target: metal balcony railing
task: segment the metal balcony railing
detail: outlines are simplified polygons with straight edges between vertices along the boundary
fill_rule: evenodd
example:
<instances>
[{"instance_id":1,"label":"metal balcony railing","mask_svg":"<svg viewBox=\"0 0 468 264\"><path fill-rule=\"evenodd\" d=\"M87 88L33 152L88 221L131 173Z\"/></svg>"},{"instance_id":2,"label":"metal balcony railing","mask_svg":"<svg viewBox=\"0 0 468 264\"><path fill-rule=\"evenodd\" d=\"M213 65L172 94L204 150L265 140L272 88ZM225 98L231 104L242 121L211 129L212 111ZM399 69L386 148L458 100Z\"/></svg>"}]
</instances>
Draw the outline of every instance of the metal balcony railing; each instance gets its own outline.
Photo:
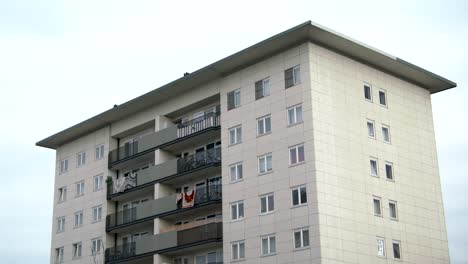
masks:
<instances>
[{"instance_id":1,"label":"metal balcony railing","mask_svg":"<svg viewBox=\"0 0 468 264\"><path fill-rule=\"evenodd\" d=\"M176 213L180 211L187 210L182 208L181 199L178 203L176 197L177 194L173 194L159 199L149 201L142 203L135 207L107 215L106 220L106 231L121 226L125 226L144 219L151 219L160 215L170 213ZM220 202L222 198L222 185L213 185L206 188L201 188L196 190L195 195L194 207L198 207L215 202Z\"/></svg>"},{"instance_id":2,"label":"metal balcony railing","mask_svg":"<svg viewBox=\"0 0 468 264\"><path fill-rule=\"evenodd\" d=\"M152 182L160 181L170 176L175 176L175 175L188 173L212 165L218 165L221 161L221 148L214 148L187 156L183 158L170 160L141 171L134 173L127 177L122 177L118 179L115 179L107 184L107 193L108 197L118 193L121 193L133 188Z\"/></svg>"},{"instance_id":3,"label":"metal balcony railing","mask_svg":"<svg viewBox=\"0 0 468 264\"><path fill-rule=\"evenodd\" d=\"M175 231L171 231L152 236L147 236L130 243L106 249L105 254L105 262L110 263L125 260L131 258L136 259L140 256L145 256L161 252L167 252L192 246L196 246L205 243L222 241L223 232L222 231L222 222L216 222L216 219L210 223L204 224L186 229Z\"/></svg>"},{"instance_id":4,"label":"metal balcony railing","mask_svg":"<svg viewBox=\"0 0 468 264\"><path fill-rule=\"evenodd\" d=\"M156 132L152 134L144 136L137 141L130 143L109 152L108 161L110 165L129 158L138 154L161 146L180 139L194 135L210 128L220 127L220 112L213 112L204 115L204 116L179 124L174 125Z\"/></svg>"}]
</instances>

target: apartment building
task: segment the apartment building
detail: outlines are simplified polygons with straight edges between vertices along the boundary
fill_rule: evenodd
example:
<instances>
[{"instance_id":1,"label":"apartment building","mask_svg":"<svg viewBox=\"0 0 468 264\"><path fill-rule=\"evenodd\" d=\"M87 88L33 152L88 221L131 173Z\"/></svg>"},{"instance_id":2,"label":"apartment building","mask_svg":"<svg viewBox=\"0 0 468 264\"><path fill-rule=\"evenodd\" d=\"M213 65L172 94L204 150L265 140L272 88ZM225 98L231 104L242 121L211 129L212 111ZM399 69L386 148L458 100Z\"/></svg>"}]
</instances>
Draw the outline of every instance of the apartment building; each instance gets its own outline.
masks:
<instances>
[{"instance_id":1,"label":"apartment building","mask_svg":"<svg viewBox=\"0 0 468 264\"><path fill-rule=\"evenodd\" d=\"M51 263L172 263L177 264L236 263L450 263L431 108L431 94L455 87L455 83L395 57L389 55L311 22L306 22L212 64L40 141L36 145L56 150L56 168L51 255Z\"/></svg>"}]
</instances>

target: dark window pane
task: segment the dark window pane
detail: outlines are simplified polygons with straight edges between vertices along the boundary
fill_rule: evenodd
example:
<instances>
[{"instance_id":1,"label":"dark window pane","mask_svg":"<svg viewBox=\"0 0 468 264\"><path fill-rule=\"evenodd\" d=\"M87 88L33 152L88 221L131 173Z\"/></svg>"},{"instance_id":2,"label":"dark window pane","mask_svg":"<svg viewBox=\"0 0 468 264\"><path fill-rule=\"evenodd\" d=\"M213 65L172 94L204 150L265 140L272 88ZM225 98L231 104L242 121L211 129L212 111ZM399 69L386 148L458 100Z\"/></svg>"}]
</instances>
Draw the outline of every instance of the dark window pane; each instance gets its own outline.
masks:
<instances>
[{"instance_id":1,"label":"dark window pane","mask_svg":"<svg viewBox=\"0 0 468 264\"><path fill-rule=\"evenodd\" d=\"M300 188L301 198L301 203L307 203L307 196L306 189L307 188L304 187Z\"/></svg>"},{"instance_id":2,"label":"dark window pane","mask_svg":"<svg viewBox=\"0 0 468 264\"><path fill-rule=\"evenodd\" d=\"M388 164L386 164L386 175L387 179L393 179L392 170L392 166Z\"/></svg>"},{"instance_id":3,"label":"dark window pane","mask_svg":"<svg viewBox=\"0 0 468 264\"><path fill-rule=\"evenodd\" d=\"M385 105L386 105L386 100L385 93L381 91L379 91L379 96L380 104Z\"/></svg>"},{"instance_id":4,"label":"dark window pane","mask_svg":"<svg viewBox=\"0 0 468 264\"><path fill-rule=\"evenodd\" d=\"M235 108L234 96L234 92L229 92L227 95L228 110L230 110L234 108Z\"/></svg>"},{"instance_id":5,"label":"dark window pane","mask_svg":"<svg viewBox=\"0 0 468 264\"><path fill-rule=\"evenodd\" d=\"M294 205L298 205L299 203L299 197L298 190L296 189L292 191L293 206Z\"/></svg>"},{"instance_id":6,"label":"dark window pane","mask_svg":"<svg viewBox=\"0 0 468 264\"><path fill-rule=\"evenodd\" d=\"M293 68L291 68L286 70L285 71L285 88L288 88L294 86L293 72Z\"/></svg>"},{"instance_id":7,"label":"dark window pane","mask_svg":"<svg viewBox=\"0 0 468 264\"><path fill-rule=\"evenodd\" d=\"M309 232L310 231L306 230L301 231L303 232L303 246L305 247L309 246Z\"/></svg>"},{"instance_id":8,"label":"dark window pane","mask_svg":"<svg viewBox=\"0 0 468 264\"><path fill-rule=\"evenodd\" d=\"M399 259L400 259L400 247L399 243L393 243L393 250L394 258Z\"/></svg>"},{"instance_id":9,"label":"dark window pane","mask_svg":"<svg viewBox=\"0 0 468 264\"><path fill-rule=\"evenodd\" d=\"M371 88L369 86L365 85L364 86L364 94L366 99L371 100Z\"/></svg>"},{"instance_id":10,"label":"dark window pane","mask_svg":"<svg viewBox=\"0 0 468 264\"><path fill-rule=\"evenodd\" d=\"M264 97L263 92L263 81L257 81L255 84L255 98L256 100L260 99Z\"/></svg>"}]
</instances>

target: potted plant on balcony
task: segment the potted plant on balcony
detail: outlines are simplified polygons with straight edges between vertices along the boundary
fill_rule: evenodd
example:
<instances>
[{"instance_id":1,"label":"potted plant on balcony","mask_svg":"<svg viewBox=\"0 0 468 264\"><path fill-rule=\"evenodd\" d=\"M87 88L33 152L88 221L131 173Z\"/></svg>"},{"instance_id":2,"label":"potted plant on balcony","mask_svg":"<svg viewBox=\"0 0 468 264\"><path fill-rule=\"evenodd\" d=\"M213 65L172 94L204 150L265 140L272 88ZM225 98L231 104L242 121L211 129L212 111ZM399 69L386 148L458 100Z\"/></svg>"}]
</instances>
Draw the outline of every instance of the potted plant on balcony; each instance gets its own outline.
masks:
<instances>
[{"instance_id":1,"label":"potted plant on balcony","mask_svg":"<svg viewBox=\"0 0 468 264\"><path fill-rule=\"evenodd\" d=\"M106 180L106 182L109 187L110 184L111 186L113 182L113 178L110 176L108 176Z\"/></svg>"}]
</instances>

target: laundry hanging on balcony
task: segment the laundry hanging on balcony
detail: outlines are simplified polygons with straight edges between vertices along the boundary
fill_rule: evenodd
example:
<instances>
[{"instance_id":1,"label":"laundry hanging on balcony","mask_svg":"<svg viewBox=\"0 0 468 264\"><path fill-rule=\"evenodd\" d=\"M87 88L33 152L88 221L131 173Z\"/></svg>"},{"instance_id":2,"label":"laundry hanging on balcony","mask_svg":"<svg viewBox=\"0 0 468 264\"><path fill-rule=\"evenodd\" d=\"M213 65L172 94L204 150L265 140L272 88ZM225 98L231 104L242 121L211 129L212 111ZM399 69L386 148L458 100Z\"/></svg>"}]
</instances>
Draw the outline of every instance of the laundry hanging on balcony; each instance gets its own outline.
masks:
<instances>
[{"instance_id":1,"label":"laundry hanging on balcony","mask_svg":"<svg viewBox=\"0 0 468 264\"><path fill-rule=\"evenodd\" d=\"M193 191L190 191L182 193L183 197L182 204L182 208L189 208L194 206L195 198L195 190L191 190Z\"/></svg>"}]
</instances>

